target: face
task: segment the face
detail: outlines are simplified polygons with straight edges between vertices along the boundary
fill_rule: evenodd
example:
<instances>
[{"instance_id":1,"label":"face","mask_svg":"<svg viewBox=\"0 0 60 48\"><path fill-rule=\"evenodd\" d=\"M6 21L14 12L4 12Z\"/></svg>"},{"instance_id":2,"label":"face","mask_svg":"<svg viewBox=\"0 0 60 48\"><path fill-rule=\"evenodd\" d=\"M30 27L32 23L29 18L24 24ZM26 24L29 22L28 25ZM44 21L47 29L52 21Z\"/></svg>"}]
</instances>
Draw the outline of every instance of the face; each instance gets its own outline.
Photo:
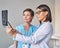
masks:
<instances>
[{"instance_id":1,"label":"face","mask_svg":"<svg viewBox=\"0 0 60 48\"><path fill-rule=\"evenodd\" d=\"M25 11L23 14L23 18L24 22L29 23L30 23L33 17L31 15L29 11Z\"/></svg>"},{"instance_id":2,"label":"face","mask_svg":"<svg viewBox=\"0 0 60 48\"><path fill-rule=\"evenodd\" d=\"M38 20L42 22L46 20L47 11L41 11L41 9L36 9L36 15L38 19Z\"/></svg>"}]
</instances>

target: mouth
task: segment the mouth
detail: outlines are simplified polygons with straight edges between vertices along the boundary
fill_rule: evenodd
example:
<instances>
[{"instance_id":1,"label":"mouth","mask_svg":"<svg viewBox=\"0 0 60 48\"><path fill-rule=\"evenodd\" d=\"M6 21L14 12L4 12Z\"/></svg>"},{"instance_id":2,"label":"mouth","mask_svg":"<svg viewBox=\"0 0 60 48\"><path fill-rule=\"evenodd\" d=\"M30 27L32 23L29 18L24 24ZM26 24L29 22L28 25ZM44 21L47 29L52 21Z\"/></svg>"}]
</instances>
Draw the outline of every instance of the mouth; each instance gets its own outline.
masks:
<instances>
[{"instance_id":1,"label":"mouth","mask_svg":"<svg viewBox=\"0 0 60 48\"><path fill-rule=\"evenodd\" d=\"M29 19L24 19L27 20Z\"/></svg>"}]
</instances>

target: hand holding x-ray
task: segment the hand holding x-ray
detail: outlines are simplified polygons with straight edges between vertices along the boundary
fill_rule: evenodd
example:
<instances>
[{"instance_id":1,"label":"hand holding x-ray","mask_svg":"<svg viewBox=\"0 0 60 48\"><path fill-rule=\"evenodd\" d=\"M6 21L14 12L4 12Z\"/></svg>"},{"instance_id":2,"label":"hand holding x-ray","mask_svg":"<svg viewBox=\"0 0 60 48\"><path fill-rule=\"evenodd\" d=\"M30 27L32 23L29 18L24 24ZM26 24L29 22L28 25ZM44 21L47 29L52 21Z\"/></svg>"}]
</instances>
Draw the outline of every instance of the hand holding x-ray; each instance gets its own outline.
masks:
<instances>
[{"instance_id":1,"label":"hand holding x-ray","mask_svg":"<svg viewBox=\"0 0 60 48\"><path fill-rule=\"evenodd\" d=\"M12 36L16 36L17 35L15 34L19 32L17 30L12 28L12 26L8 24L8 26L6 26L6 32Z\"/></svg>"},{"instance_id":2,"label":"hand holding x-ray","mask_svg":"<svg viewBox=\"0 0 60 48\"><path fill-rule=\"evenodd\" d=\"M8 10L2 10L2 25L6 27L6 32L12 36L14 36L18 33L19 33L17 30L12 27L8 20Z\"/></svg>"},{"instance_id":3,"label":"hand holding x-ray","mask_svg":"<svg viewBox=\"0 0 60 48\"><path fill-rule=\"evenodd\" d=\"M18 32L20 31L15 30L17 29L12 28L11 24L8 22L8 26L6 26L6 32L12 36L14 36L15 37L17 33L20 34L22 34Z\"/></svg>"}]
</instances>

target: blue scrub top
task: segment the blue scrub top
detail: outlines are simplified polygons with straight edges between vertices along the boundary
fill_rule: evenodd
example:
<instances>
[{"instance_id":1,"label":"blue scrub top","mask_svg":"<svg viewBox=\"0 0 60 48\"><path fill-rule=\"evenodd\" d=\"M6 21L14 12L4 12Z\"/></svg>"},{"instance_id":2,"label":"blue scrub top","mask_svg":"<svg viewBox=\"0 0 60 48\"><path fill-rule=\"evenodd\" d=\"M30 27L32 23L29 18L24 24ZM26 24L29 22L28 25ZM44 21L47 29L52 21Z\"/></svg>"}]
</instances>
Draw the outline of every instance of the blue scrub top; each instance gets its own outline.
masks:
<instances>
[{"instance_id":1,"label":"blue scrub top","mask_svg":"<svg viewBox=\"0 0 60 48\"><path fill-rule=\"evenodd\" d=\"M36 31L36 27L33 25L30 26L27 32L25 30L23 24L21 24L21 25L16 27L16 31L17 30L22 34L26 36L30 36L34 31L35 29ZM22 48L23 43L24 44L28 44L23 42L18 41L18 45L17 48ZM30 48L30 44L29 43L27 48Z\"/></svg>"}]
</instances>

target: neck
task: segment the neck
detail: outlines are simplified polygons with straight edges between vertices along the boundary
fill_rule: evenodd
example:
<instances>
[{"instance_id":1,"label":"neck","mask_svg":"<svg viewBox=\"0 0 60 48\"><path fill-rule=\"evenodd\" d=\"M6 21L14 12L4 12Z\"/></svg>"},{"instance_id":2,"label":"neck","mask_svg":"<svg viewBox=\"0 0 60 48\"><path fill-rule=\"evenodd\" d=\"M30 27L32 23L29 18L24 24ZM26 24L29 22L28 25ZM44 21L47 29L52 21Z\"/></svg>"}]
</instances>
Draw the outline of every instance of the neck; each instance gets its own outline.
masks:
<instances>
[{"instance_id":1,"label":"neck","mask_svg":"<svg viewBox=\"0 0 60 48\"><path fill-rule=\"evenodd\" d=\"M29 23L24 23L24 28L26 32L27 32L31 24Z\"/></svg>"},{"instance_id":2,"label":"neck","mask_svg":"<svg viewBox=\"0 0 60 48\"><path fill-rule=\"evenodd\" d=\"M46 18L43 18L45 19L42 19L41 23L42 21L42 23L45 22Z\"/></svg>"},{"instance_id":3,"label":"neck","mask_svg":"<svg viewBox=\"0 0 60 48\"><path fill-rule=\"evenodd\" d=\"M24 26L30 26L30 23L24 23Z\"/></svg>"}]
</instances>

